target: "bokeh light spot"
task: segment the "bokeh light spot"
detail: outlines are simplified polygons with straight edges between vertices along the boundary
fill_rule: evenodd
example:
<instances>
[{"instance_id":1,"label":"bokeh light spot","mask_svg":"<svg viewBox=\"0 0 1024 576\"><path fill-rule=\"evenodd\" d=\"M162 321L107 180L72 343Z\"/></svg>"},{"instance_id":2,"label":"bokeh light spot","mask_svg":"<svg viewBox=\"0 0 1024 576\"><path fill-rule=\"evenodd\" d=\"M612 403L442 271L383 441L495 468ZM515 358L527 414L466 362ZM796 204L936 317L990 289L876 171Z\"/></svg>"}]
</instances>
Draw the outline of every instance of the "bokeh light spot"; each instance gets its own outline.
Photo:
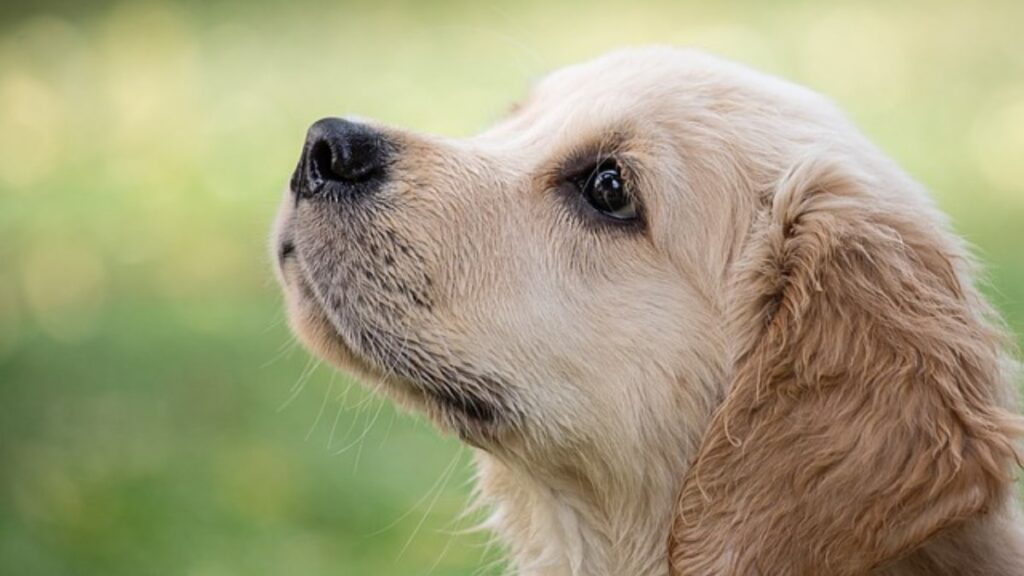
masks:
<instances>
[{"instance_id":1,"label":"bokeh light spot","mask_svg":"<svg viewBox=\"0 0 1024 576\"><path fill-rule=\"evenodd\" d=\"M976 121L971 134L971 151L979 169L993 189L1007 200L1024 206L1024 87L1021 87L1016 96L1003 103L983 112Z\"/></svg>"},{"instance_id":2,"label":"bokeh light spot","mask_svg":"<svg viewBox=\"0 0 1024 576\"><path fill-rule=\"evenodd\" d=\"M60 134L64 123L64 109L59 95L50 85L23 69L7 70L0 79L0 137L0 183L13 190L26 190L60 165L59 154L61 150Z\"/></svg>"},{"instance_id":3,"label":"bokeh light spot","mask_svg":"<svg viewBox=\"0 0 1024 576\"><path fill-rule=\"evenodd\" d=\"M73 342L84 339L93 332L105 298L105 268L100 256L88 247L72 239L66 239L62 242L52 240L43 244L33 246L25 257L23 285L28 306L39 326L49 335L57 340Z\"/></svg>"}]
</instances>

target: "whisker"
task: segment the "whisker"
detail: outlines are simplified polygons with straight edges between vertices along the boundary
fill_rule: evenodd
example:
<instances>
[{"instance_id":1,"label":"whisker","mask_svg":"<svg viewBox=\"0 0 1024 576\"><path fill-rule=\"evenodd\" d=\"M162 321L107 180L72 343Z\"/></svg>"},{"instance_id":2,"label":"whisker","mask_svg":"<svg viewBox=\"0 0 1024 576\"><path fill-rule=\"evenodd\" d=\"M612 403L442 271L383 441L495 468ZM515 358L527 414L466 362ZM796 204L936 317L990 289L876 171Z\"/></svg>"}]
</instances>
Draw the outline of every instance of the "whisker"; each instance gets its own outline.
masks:
<instances>
[{"instance_id":1,"label":"whisker","mask_svg":"<svg viewBox=\"0 0 1024 576\"><path fill-rule=\"evenodd\" d=\"M462 454L460 449L454 456L446 466L430 488L414 503L410 509L385 526L367 535L367 537L377 536L393 528L419 508L433 493L436 488L441 484L449 469L456 465Z\"/></svg>"},{"instance_id":2,"label":"whisker","mask_svg":"<svg viewBox=\"0 0 1024 576\"><path fill-rule=\"evenodd\" d=\"M358 437L347 445L334 452L334 455L339 455L350 449L357 444L361 446L363 441L373 426L382 411L384 405L384 401L379 401L377 409L373 416Z\"/></svg>"},{"instance_id":3,"label":"whisker","mask_svg":"<svg viewBox=\"0 0 1024 576\"><path fill-rule=\"evenodd\" d=\"M321 361L312 357L306 369L300 376L295 385L293 385L290 396L284 402L276 411L279 413L289 406L299 395L303 390L316 369L320 366Z\"/></svg>"},{"instance_id":4,"label":"whisker","mask_svg":"<svg viewBox=\"0 0 1024 576\"><path fill-rule=\"evenodd\" d=\"M349 391L354 383L350 380L344 391L334 400L339 403L334 420L326 446L326 450L331 450L339 421L345 405Z\"/></svg>"},{"instance_id":5,"label":"whisker","mask_svg":"<svg viewBox=\"0 0 1024 576\"><path fill-rule=\"evenodd\" d=\"M273 356L258 367L262 370L269 367L299 347L299 340L290 334L280 346Z\"/></svg>"},{"instance_id":6,"label":"whisker","mask_svg":"<svg viewBox=\"0 0 1024 576\"><path fill-rule=\"evenodd\" d=\"M308 441L316 428L323 414L334 385L336 374L332 372L330 380L321 405L317 415L304 438L304 441Z\"/></svg>"},{"instance_id":7,"label":"whisker","mask_svg":"<svg viewBox=\"0 0 1024 576\"><path fill-rule=\"evenodd\" d=\"M396 562L401 559L417 535L439 499L444 491L456 468L455 464L450 466L445 472L444 480L441 486L436 492L429 504L427 509L421 517L418 523L410 536L395 558ZM458 452L455 462L459 461L462 453Z\"/></svg>"}]
</instances>

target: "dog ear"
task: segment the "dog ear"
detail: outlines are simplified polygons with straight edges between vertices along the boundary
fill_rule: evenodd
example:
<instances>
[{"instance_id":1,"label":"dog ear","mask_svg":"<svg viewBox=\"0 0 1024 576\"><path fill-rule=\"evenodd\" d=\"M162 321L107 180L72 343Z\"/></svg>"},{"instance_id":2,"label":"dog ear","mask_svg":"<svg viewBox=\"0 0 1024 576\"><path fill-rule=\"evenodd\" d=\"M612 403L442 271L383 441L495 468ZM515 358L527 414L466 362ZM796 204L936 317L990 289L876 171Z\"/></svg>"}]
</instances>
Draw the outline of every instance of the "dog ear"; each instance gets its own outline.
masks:
<instances>
[{"instance_id":1,"label":"dog ear","mask_svg":"<svg viewBox=\"0 0 1024 576\"><path fill-rule=\"evenodd\" d=\"M1004 408L1012 406L1004 338L985 304L966 280L971 273L965 252L942 227L942 219L924 200L898 200L870 178L818 153L788 172L753 228L730 287L729 333L736 339L731 386L714 417L680 492L669 541L670 566L673 575L859 575L909 552L940 530L998 505L1012 488L1013 438L1022 431L1019 421Z\"/></svg>"}]
</instances>

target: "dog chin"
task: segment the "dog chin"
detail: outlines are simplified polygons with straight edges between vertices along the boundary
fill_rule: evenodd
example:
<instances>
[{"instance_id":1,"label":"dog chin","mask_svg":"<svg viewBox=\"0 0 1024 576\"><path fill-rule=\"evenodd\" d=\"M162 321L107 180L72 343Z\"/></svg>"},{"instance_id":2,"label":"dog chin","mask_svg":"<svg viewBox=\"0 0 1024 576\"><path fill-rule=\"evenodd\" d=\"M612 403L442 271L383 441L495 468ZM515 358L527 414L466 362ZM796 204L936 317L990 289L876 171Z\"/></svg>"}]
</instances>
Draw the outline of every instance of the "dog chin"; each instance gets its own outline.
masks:
<instances>
[{"instance_id":1,"label":"dog chin","mask_svg":"<svg viewBox=\"0 0 1024 576\"><path fill-rule=\"evenodd\" d=\"M388 367L379 365L347 344L301 279L286 281L288 316L290 326L301 342L312 352L338 369L353 376L372 391L385 394L392 401L404 409L426 415L441 431L455 434L468 444L481 448L492 448L502 426L499 415L494 408L467 395L439 392L417 382L398 377Z\"/></svg>"}]
</instances>

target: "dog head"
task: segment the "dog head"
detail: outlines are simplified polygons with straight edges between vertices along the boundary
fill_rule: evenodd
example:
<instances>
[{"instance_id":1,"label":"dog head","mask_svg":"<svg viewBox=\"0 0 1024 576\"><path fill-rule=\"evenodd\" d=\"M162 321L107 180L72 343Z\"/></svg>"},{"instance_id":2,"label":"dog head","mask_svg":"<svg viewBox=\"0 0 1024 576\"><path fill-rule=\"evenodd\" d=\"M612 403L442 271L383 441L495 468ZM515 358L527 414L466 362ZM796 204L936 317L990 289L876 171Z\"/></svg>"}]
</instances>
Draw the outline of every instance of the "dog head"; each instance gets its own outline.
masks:
<instances>
[{"instance_id":1,"label":"dog head","mask_svg":"<svg viewBox=\"0 0 1024 576\"><path fill-rule=\"evenodd\" d=\"M678 571L686 573L781 573L773 568L836 566L836 573L853 573L899 554L950 522L987 506L1004 487L1009 447L998 338L969 282L968 260L922 192L857 133L828 102L808 91L696 52L660 48L624 51L556 72L542 80L508 116L477 137L456 141L363 122L325 118L312 126L278 217L274 245L293 329L308 346L338 366L364 375L384 393L483 450L551 477L569 476L599 492L638 485L663 494L682 492L676 514L664 513ZM855 502L856 516L833 522L820 510L832 497ZM783 514L801 518L801 536L787 544ZM891 539L887 513L905 511L901 535ZM926 457L911 483L895 472ZM866 475L875 465L894 472L871 481ZM798 482L805 503L794 497L789 482ZM940 512L923 513L941 499Z\"/></svg>"},{"instance_id":2,"label":"dog head","mask_svg":"<svg viewBox=\"0 0 1024 576\"><path fill-rule=\"evenodd\" d=\"M728 268L747 231L735 224L761 200L757 196L771 177L765 156L781 153L764 110L777 114L770 97L723 80L730 73L700 56L656 50L624 53L563 70L543 80L502 122L475 138L456 142L362 122L326 118L312 126L279 218L276 244L293 326L304 340L327 358L383 381L382 389L472 443L494 449L552 449L580 442L604 443L604 435L663 437L680 414L708 414L719 392L726 347L721 325ZM800 114L800 100L814 96L778 84L796 96L787 113ZM741 140L735 132L744 123L749 131Z\"/></svg>"}]
</instances>

